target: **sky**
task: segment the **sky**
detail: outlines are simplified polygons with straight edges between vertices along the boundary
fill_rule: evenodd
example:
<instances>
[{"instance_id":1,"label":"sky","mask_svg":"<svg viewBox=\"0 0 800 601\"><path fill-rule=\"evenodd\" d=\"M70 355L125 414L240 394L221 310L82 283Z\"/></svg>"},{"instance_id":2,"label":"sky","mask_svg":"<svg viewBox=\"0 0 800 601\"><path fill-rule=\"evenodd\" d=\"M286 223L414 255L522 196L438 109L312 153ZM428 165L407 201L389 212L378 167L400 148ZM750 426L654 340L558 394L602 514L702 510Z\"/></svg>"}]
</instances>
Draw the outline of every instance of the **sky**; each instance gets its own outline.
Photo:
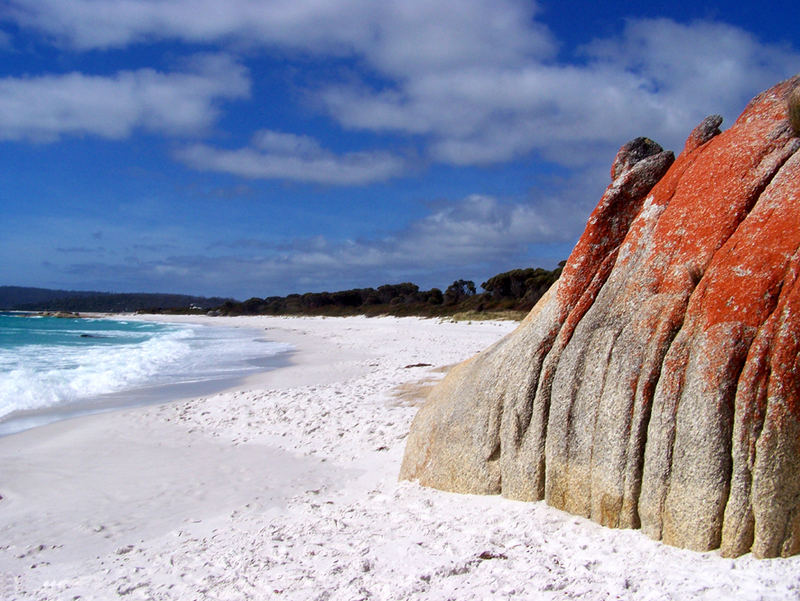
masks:
<instances>
[{"instance_id":1,"label":"sky","mask_svg":"<svg viewBox=\"0 0 800 601\"><path fill-rule=\"evenodd\" d=\"M609 167L618 148L636 136L648 136L678 154L691 130L708 114L721 114L729 126L755 94L800 71L800 22L795 1L646 3L623 1L402 0L0 0L0 285L122 292L166 292L246 298L373 286L410 281L427 290L463 278L480 283L498 272L527 267L552 268L568 256L610 179Z\"/></svg>"}]
</instances>

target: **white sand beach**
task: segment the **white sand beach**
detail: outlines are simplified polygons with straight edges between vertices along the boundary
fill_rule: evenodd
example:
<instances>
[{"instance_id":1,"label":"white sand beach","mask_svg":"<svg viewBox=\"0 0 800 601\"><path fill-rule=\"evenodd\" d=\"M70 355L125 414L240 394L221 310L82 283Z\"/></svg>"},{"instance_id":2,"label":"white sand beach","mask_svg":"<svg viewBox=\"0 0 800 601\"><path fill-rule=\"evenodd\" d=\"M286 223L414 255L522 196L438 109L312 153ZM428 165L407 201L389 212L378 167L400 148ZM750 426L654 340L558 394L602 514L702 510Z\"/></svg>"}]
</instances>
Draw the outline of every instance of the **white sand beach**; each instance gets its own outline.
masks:
<instances>
[{"instance_id":1,"label":"white sand beach","mask_svg":"<svg viewBox=\"0 0 800 601\"><path fill-rule=\"evenodd\" d=\"M295 346L290 365L253 376L237 389L202 398L81 417L0 438L0 600L208 600L277 599L298 600L671 599L714 599L780 600L800 598L800 558L757 560L748 555L734 560L667 547L635 531L608 529L541 504L446 493L396 481L409 425L426 390L451 365L482 350L515 327L513 322L454 323L412 318L245 318L206 318L214 324L258 328L269 339Z\"/></svg>"}]
</instances>

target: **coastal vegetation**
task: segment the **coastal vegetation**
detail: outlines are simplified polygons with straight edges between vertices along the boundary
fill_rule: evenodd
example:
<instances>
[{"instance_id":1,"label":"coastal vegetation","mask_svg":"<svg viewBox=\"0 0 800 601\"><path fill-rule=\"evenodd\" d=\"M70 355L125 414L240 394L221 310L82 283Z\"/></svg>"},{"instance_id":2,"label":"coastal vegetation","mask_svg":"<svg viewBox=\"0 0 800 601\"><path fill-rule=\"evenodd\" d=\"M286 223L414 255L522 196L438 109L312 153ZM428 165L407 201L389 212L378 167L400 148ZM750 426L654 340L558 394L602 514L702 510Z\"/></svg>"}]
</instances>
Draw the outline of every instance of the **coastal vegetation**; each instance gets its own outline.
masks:
<instances>
[{"instance_id":1,"label":"coastal vegetation","mask_svg":"<svg viewBox=\"0 0 800 601\"><path fill-rule=\"evenodd\" d=\"M478 292L473 281L460 279L455 281L443 291L438 288L423 290L413 283L388 284L375 288L363 288L332 292L323 292L252 298L242 302L226 301L214 311L221 315L317 315L340 316L355 315L436 316L466 316L470 319L478 319L482 316L520 318L527 312L559 277L563 266L563 261L555 270L537 268L517 269L496 275L480 285L484 292Z\"/></svg>"},{"instance_id":2,"label":"coastal vegetation","mask_svg":"<svg viewBox=\"0 0 800 601\"><path fill-rule=\"evenodd\" d=\"M253 297L242 302L233 299L211 298L169 294L118 294L103 292L84 292L0 286L0 310L88 312L132 312L182 314L190 313L224 315L312 315L345 316L349 315L444 316L467 319L496 318L521 318L559 277L564 262L552 271L540 268L516 269L498 274L483 282L479 291L473 281L461 279L455 281L443 291L438 288L423 290L409 282L331 292L309 292L284 296Z\"/></svg>"}]
</instances>

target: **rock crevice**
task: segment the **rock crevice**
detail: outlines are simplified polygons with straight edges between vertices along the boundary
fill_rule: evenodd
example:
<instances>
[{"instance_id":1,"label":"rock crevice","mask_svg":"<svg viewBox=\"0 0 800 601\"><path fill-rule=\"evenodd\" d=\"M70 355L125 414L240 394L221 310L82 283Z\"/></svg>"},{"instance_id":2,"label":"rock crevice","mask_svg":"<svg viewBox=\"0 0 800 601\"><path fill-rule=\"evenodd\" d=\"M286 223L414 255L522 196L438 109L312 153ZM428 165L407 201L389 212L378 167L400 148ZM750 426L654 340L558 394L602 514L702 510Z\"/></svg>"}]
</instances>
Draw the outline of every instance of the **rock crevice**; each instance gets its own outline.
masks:
<instances>
[{"instance_id":1,"label":"rock crevice","mask_svg":"<svg viewBox=\"0 0 800 601\"><path fill-rule=\"evenodd\" d=\"M674 545L701 550L721 547L726 556L752 551L759 556L791 555L800 551L800 292L800 141L787 120L787 98L800 83L797 76L756 97L728 130L720 133L720 116L708 117L692 131L678 159L645 137L622 146L611 168L612 181L592 215L559 280L514 333L452 371L433 392L413 423L400 476L451 491L502 495L519 500L540 500L608 526L641 528L646 534Z\"/></svg>"}]
</instances>

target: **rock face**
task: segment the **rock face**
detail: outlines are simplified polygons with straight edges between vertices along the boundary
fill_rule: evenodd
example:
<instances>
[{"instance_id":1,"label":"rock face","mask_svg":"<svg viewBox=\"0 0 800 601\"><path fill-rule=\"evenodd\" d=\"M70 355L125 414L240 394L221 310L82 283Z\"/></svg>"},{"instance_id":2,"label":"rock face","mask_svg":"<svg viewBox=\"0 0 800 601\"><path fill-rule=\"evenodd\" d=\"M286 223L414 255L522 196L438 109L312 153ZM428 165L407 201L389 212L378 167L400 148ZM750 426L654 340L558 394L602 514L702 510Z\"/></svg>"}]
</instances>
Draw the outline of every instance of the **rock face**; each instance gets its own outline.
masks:
<instances>
[{"instance_id":1,"label":"rock face","mask_svg":"<svg viewBox=\"0 0 800 601\"><path fill-rule=\"evenodd\" d=\"M434 389L412 425L400 478L417 479L424 485L463 493L498 494L521 500L540 500L611 527L637 528L669 544L697 550L720 548L730 557L752 551L759 557L787 556L800 552L800 154L800 140L787 119L787 98L800 84L800 75L757 96L728 130L720 134L721 117L710 116L694 129L678 159L644 137L625 144L613 162L611 183L592 215L559 280L512 334L455 369Z\"/></svg>"}]
</instances>

